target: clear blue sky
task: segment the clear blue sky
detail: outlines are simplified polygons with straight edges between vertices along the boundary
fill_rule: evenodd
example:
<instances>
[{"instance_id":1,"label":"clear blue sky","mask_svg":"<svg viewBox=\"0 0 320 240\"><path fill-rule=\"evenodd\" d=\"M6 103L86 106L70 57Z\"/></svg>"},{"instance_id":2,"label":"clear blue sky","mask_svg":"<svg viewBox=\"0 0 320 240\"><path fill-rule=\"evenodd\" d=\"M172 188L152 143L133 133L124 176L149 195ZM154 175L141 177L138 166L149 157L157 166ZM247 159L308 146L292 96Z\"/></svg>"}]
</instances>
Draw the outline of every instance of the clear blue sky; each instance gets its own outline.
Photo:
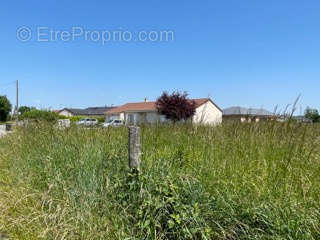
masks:
<instances>
[{"instance_id":1,"label":"clear blue sky","mask_svg":"<svg viewBox=\"0 0 320 240\"><path fill-rule=\"evenodd\" d=\"M277 105L283 108L301 94L299 109L308 106L320 108L319 90L320 84L320 0L270 0L266 1L246 0L232 0L216 1L212 0L192 1L153 0L127 1L122 0L60 1L53 0L43 1L13 1L5 0L0 2L0 57L0 94L6 94L14 102L15 87L6 83L20 79L20 105L30 105L49 108L98 106L123 103L131 101L141 101L145 97L153 100L165 90L169 91L176 90L187 91L191 97L210 97L222 108L235 105L251 107L264 107L271 110ZM66 41L37 42L33 34L31 40L23 43L17 39L17 29L22 26L27 26L34 33L39 26L55 30L68 31L78 26L88 30L111 30L120 29L132 32L170 30L174 31L174 40L167 42L135 42L109 42L104 45L100 43L81 39Z\"/></svg>"}]
</instances>

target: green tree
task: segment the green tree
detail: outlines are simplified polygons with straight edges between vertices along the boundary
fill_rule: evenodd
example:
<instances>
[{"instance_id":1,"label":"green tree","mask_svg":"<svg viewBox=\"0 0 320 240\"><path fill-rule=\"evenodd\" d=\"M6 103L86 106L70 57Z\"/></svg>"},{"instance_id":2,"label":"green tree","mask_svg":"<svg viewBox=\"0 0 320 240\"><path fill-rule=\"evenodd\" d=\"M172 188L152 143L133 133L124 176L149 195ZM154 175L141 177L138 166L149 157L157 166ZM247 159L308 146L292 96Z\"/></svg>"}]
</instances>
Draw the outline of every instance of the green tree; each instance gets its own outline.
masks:
<instances>
[{"instance_id":1,"label":"green tree","mask_svg":"<svg viewBox=\"0 0 320 240\"><path fill-rule=\"evenodd\" d=\"M10 112L11 112L12 108L12 106L9 100L6 96L0 96L0 121L4 121L8 120Z\"/></svg>"},{"instance_id":2,"label":"green tree","mask_svg":"<svg viewBox=\"0 0 320 240\"><path fill-rule=\"evenodd\" d=\"M18 108L20 109L18 111L21 115L25 113L26 112L28 112L32 110L35 110L35 107L22 106Z\"/></svg>"},{"instance_id":3,"label":"green tree","mask_svg":"<svg viewBox=\"0 0 320 240\"><path fill-rule=\"evenodd\" d=\"M305 111L305 117L313 121L314 122L318 122L320 121L320 117L319 113L317 109L313 109L309 107L307 107L307 109Z\"/></svg>"}]
</instances>

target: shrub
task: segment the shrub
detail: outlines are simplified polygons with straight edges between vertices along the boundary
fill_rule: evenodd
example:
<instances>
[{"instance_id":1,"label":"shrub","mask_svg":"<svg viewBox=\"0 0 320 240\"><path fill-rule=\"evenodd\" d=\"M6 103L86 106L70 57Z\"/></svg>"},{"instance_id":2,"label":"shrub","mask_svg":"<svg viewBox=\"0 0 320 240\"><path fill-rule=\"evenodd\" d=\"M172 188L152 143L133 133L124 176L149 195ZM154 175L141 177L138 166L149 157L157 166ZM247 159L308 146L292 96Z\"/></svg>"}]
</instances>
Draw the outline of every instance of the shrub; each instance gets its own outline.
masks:
<instances>
[{"instance_id":1,"label":"shrub","mask_svg":"<svg viewBox=\"0 0 320 240\"><path fill-rule=\"evenodd\" d=\"M33 109L31 110L26 112L19 116L19 119L22 120L28 119L31 120L36 120L52 122L55 121L61 117L55 112L54 112L47 110L43 110Z\"/></svg>"},{"instance_id":2,"label":"shrub","mask_svg":"<svg viewBox=\"0 0 320 240\"><path fill-rule=\"evenodd\" d=\"M139 175L132 173L115 184L115 188L109 197L114 200L114 204L117 208L117 212L119 212L120 220L133 227L130 234L137 239L208 239L211 233L211 229L206 218L208 207L213 200L205 191L200 183L194 179L181 176L176 177L162 173L160 176L152 174Z\"/></svg>"},{"instance_id":3,"label":"shrub","mask_svg":"<svg viewBox=\"0 0 320 240\"><path fill-rule=\"evenodd\" d=\"M21 106L20 106L18 111L20 114L21 115L32 110L33 110L37 109L35 107Z\"/></svg>"},{"instance_id":4,"label":"shrub","mask_svg":"<svg viewBox=\"0 0 320 240\"><path fill-rule=\"evenodd\" d=\"M86 118L86 116L71 116L73 117L69 117L70 121L73 123L77 122L84 118Z\"/></svg>"},{"instance_id":5,"label":"shrub","mask_svg":"<svg viewBox=\"0 0 320 240\"><path fill-rule=\"evenodd\" d=\"M103 117L98 117L95 119L97 119L99 123L103 123L105 120L105 118Z\"/></svg>"},{"instance_id":6,"label":"shrub","mask_svg":"<svg viewBox=\"0 0 320 240\"><path fill-rule=\"evenodd\" d=\"M103 118L105 117L99 117L91 116L93 117L83 116L71 116L73 117L69 117L69 118L72 123L77 122L84 118L93 118L97 119L99 123L103 123L105 119Z\"/></svg>"}]
</instances>

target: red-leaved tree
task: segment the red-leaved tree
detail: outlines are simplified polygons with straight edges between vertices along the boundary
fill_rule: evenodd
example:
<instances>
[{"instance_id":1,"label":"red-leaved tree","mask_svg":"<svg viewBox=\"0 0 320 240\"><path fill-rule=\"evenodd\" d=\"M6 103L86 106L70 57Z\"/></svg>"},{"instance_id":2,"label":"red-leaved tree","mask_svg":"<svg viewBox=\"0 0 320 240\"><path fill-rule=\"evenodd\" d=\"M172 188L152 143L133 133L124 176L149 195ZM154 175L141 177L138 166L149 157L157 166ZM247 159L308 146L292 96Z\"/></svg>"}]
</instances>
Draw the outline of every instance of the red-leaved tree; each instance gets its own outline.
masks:
<instances>
[{"instance_id":1,"label":"red-leaved tree","mask_svg":"<svg viewBox=\"0 0 320 240\"><path fill-rule=\"evenodd\" d=\"M158 98L156 102L156 106L158 113L165 116L166 118L175 122L182 120L186 120L193 116L195 114L196 108L196 104L194 100L192 100L188 99L188 95L186 92L182 93L178 92L173 92L171 95L166 92L162 92L164 93Z\"/></svg>"}]
</instances>

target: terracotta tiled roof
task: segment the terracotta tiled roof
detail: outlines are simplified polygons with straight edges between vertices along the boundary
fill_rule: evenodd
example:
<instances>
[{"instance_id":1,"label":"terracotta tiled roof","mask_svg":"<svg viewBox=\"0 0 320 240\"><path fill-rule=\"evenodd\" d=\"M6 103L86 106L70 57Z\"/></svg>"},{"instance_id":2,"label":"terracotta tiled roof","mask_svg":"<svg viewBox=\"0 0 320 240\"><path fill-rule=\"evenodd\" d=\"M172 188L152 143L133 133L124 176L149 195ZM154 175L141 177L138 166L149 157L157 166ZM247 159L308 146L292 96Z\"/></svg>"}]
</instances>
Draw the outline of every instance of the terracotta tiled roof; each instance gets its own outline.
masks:
<instances>
[{"instance_id":1,"label":"terracotta tiled roof","mask_svg":"<svg viewBox=\"0 0 320 240\"><path fill-rule=\"evenodd\" d=\"M139 102L137 103L128 103L116 108L112 109L110 109L112 110L105 112L109 114L116 113L126 112L139 111L156 111L155 102Z\"/></svg>"},{"instance_id":2,"label":"terracotta tiled roof","mask_svg":"<svg viewBox=\"0 0 320 240\"><path fill-rule=\"evenodd\" d=\"M156 109L155 102L139 102L135 103L128 103L116 108L110 110L104 113L109 114L115 114L125 112L138 112L153 111L157 111ZM214 104L210 98L202 98L200 99L193 99L196 103L196 107L198 107L207 102L207 101L211 101L220 111L221 109L215 104Z\"/></svg>"}]
</instances>

